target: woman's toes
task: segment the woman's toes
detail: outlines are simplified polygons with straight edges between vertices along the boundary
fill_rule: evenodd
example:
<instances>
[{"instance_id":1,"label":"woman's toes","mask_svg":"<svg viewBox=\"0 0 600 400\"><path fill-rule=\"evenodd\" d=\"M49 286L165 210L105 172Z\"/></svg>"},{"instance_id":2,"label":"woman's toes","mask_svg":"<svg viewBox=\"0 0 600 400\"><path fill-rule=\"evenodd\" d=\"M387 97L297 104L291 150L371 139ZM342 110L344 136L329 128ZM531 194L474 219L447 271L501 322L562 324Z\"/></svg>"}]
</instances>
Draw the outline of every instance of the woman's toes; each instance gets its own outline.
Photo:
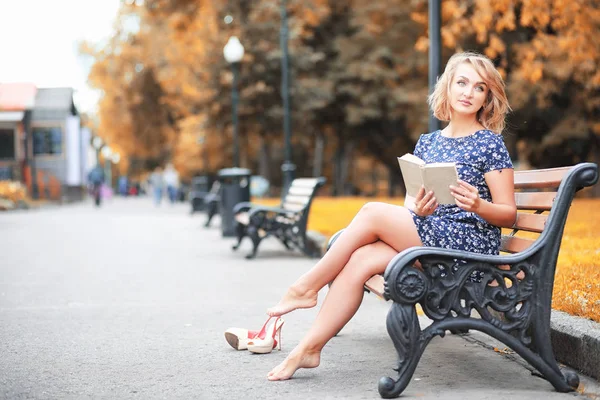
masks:
<instances>
[{"instance_id":1,"label":"woman's toes","mask_svg":"<svg viewBox=\"0 0 600 400\"><path fill-rule=\"evenodd\" d=\"M271 378L275 377L283 367L282 366L281 364L277 366L270 371L267 376L269 380L273 380Z\"/></svg>"}]
</instances>

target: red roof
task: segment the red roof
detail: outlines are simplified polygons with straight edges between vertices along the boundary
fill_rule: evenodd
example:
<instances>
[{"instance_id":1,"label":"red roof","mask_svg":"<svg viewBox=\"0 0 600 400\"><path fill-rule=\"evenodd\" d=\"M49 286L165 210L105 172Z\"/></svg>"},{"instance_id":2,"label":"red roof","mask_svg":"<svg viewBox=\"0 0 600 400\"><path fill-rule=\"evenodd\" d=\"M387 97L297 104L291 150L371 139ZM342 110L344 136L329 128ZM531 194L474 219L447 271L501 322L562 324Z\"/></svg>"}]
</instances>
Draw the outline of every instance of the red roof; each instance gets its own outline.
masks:
<instances>
[{"instance_id":1,"label":"red roof","mask_svg":"<svg viewBox=\"0 0 600 400\"><path fill-rule=\"evenodd\" d=\"M37 87L31 83L2 83L0 86L0 110L16 111L20 111L33 108L34 106Z\"/></svg>"}]
</instances>

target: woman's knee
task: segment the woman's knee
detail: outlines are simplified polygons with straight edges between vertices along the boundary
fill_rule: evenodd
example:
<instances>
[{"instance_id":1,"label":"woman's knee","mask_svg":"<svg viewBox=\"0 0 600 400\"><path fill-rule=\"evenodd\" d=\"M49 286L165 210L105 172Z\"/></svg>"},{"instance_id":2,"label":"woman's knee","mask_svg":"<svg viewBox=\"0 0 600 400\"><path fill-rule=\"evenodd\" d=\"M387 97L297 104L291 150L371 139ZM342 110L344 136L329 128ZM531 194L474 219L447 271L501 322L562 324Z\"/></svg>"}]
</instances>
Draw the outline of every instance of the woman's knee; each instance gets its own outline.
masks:
<instances>
[{"instance_id":1,"label":"woman's knee","mask_svg":"<svg viewBox=\"0 0 600 400\"><path fill-rule=\"evenodd\" d=\"M385 211L389 209L389 204L381 202L366 202L361 208L359 212L360 214L365 215L375 216L380 215L384 215Z\"/></svg>"},{"instance_id":2,"label":"woman's knee","mask_svg":"<svg viewBox=\"0 0 600 400\"><path fill-rule=\"evenodd\" d=\"M376 242L371 244L363 246L354 251L351 256L343 271L359 278L365 280L378 273L382 273L389 262L397 253L393 248L382 242Z\"/></svg>"}]
</instances>

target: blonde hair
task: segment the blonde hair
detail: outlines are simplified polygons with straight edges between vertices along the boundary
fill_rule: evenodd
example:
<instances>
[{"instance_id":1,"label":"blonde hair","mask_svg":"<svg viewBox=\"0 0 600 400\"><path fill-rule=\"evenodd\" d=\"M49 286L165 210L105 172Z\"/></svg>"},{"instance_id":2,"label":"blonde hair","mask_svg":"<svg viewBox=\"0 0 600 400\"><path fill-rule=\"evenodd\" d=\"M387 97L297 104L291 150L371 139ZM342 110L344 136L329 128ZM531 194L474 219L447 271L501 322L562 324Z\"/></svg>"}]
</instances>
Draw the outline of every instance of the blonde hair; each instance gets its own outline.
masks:
<instances>
[{"instance_id":1,"label":"blonde hair","mask_svg":"<svg viewBox=\"0 0 600 400\"><path fill-rule=\"evenodd\" d=\"M500 74L490 59L481 54L473 52L461 52L453 55L449 60L443 73L439 78L433 91L428 98L428 102L435 117L440 120L445 121L450 121L452 108L449 102L450 89L457 67L464 62L470 64L485 81L488 87L488 94L483 106L477 113L477 119L485 128L501 134L505 126L505 122L506 114L511 110L508 101L505 91L505 84Z\"/></svg>"}]
</instances>

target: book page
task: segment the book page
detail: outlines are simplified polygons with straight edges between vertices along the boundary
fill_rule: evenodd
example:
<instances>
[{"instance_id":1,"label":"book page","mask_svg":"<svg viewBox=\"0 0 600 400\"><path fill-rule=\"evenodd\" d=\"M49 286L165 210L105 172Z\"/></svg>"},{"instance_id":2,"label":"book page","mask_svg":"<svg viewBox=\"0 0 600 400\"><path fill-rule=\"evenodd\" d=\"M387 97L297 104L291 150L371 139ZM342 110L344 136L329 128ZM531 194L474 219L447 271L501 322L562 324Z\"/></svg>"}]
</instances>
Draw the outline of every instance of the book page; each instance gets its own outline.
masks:
<instances>
[{"instance_id":1,"label":"book page","mask_svg":"<svg viewBox=\"0 0 600 400\"><path fill-rule=\"evenodd\" d=\"M436 198L439 204L455 204L455 199L452 195L449 188L450 185L457 185L458 176L456 166L454 163L435 163L426 165L423 169L423 179L424 185L427 191L433 191Z\"/></svg>"},{"instance_id":2,"label":"book page","mask_svg":"<svg viewBox=\"0 0 600 400\"><path fill-rule=\"evenodd\" d=\"M423 183L421 175L421 167L426 163L417 157L410 154L406 154L398 159L399 164L406 188L406 194L414 198L416 197Z\"/></svg>"}]
</instances>

